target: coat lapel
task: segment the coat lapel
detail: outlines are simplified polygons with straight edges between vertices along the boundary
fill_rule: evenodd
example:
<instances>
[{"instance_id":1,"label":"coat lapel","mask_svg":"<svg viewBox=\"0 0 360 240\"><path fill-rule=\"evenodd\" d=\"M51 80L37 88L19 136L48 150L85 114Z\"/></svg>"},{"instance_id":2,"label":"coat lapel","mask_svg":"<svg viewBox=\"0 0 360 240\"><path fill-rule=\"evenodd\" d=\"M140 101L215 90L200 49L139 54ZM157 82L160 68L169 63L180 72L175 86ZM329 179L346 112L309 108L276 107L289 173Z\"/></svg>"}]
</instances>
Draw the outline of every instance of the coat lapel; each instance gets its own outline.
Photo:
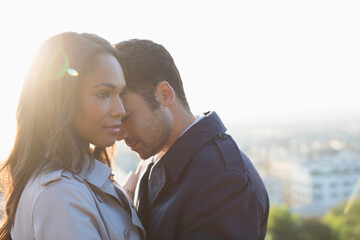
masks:
<instances>
[{"instance_id":1,"label":"coat lapel","mask_svg":"<svg viewBox=\"0 0 360 240\"><path fill-rule=\"evenodd\" d=\"M86 182L95 187L96 187L96 191L100 191L104 193L108 194L115 198L124 208L130 215L132 219L132 223L137 226L142 237L142 239L145 239L145 231L137 215L135 208L130 200L117 182L110 180L111 172L112 170L108 167L96 160L94 166L90 171L82 172L81 175Z\"/></svg>"},{"instance_id":2,"label":"coat lapel","mask_svg":"<svg viewBox=\"0 0 360 240\"><path fill-rule=\"evenodd\" d=\"M153 164L154 163L149 161L145 169L145 166L144 168L145 170L140 178L140 179L136 188L134 199L134 203L138 212L138 214L144 226L146 226L148 213L147 214L148 208L148 180L150 171Z\"/></svg>"},{"instance_id":3,"label":"coat lapel","mask_svg":"<svg viewBox=\"0 0 360 240\"><path fill-rule=\"evenodd\" d=\"M84 180L92 186L96 187L95 191L100 191L110 195L118 200L119 200L119 198L114 188L112 185L110 178L112 170L107 166L100 162L96 160L95 159L94 164L94 165L90 170L86 168L79 174Z\"/></svg>"},{"instance_id":4,"label":"coat lapel","mask_svg":"<svg viewBox=\"0 0 360 240\"><path fill-rule=\"evenodd\" d=\"M129 211L130 210L129 214L131 215L132 221L133 224L138 227L142 236L142 239L145 239L145 230L140 220L133 204L131 201L126 195L125 191L121 188L119 184L115 182L115 190L120 199L123 204L125 204L125 208Z\"/></svg>"},{"instance_id":5,"label":"coat lapel","mask_svg":"<svg viewBox=\"0 0 360 240\"><path fill-rule=\"evenodd\" d=\"M138 209L139 211L140 203L141 202L145 199L147 200L147 184L148 184L147 180L149 176L149 172L151 168L153 165L153 159L148 159L144 164L144 165L140 171L139 178L139 179L136 186L134 196L134 204L137 210ZM144 197L144 190L146 191L145 198ZM146 186L146 188L143 187Z\"/></svg>"},{"instance_id":6,"label":"coat lapel","mask_svg":"<svg viewBox=\"0 0 360 240\"><path fill-rule=\"evenodd\" d=\"M151 171L148 183L148 194L149 210L153 204L161 191L164 187L166 178L165 177L165 171L163 163L160 159L154 166Z\"/></svg>"}]
</instances>

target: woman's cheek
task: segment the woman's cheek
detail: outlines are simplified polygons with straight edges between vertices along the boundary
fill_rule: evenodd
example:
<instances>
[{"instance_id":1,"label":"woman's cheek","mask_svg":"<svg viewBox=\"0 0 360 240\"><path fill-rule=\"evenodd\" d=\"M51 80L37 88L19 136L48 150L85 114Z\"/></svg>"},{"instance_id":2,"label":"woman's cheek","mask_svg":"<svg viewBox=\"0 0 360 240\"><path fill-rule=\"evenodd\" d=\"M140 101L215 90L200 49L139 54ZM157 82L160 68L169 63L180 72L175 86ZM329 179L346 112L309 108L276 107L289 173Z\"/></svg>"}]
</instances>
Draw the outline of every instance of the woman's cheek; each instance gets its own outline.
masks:
<instances>
[{"instance_id":1,"label":"woman's cheek","mask_svg":"<svg viewBox=\"0 0 360 240\"><path fill-rule=\"evenodd\" d=\"M84 111L89 119L89 120L94 121L98 120L103 119L104 116L106 111L106 101L102 100L93 99L89 99L89 100L85 102L84 107Z\"/></svg>"}]
</instances>

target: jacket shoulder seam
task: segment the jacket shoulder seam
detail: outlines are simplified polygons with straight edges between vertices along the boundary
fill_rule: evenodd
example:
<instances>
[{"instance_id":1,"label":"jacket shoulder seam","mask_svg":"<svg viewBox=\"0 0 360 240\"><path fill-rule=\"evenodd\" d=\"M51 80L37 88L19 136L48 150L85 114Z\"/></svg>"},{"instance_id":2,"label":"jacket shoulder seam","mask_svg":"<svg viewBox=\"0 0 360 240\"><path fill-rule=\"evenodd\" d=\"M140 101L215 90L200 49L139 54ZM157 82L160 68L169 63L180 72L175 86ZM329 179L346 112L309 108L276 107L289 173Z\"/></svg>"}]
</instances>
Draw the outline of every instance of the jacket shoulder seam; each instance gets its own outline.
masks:
<instances>
[{"instance_id":1,"label":"jacket shoulder seam","mask_svg":"<svg viewBox=\"0 0 360 240\"><path fill-rule=\"evenodd\" d=\"M60 181L53 182L48 185L44 186L43 187L43 188L39 193L37 196L33 206L31 219L32 223L32 228L34 225L34 212L38 202L40 198L44 193L45 192L51 188L60 184L63 185L71 185L75 187L75 188L82 189L82 188L73 182L58 180ZM88 188L85 186L88 192L91 194ZM83 183L82 183L82 184L86 185ZM79 183L81 183L80 181ZM33 230L34 232L34 229Z\"/></svg>"}]
</instances>

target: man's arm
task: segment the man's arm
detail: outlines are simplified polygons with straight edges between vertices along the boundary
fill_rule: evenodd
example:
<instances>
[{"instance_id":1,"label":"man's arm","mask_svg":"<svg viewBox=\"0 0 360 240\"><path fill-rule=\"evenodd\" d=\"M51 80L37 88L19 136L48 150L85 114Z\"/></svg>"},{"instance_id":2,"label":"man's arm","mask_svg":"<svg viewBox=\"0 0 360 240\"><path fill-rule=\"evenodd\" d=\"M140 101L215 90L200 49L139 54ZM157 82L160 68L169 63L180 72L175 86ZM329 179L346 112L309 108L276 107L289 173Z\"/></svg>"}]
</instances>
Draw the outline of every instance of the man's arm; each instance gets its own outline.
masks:
<instances>
[{"instance_id":1,"label":"man's arm","mask_svg":"<svg viewBox=\"0 0 360 240\"><path fill-rule=\"evenodd\" d=\"M221 240L234 239L251 240L264 239L267 225L268 210L268 202L267 195L259 192L264 188L254 185L249 176L236 172L228 172L214 177L205 186L201 186L198 193L194 196L193 201L189 203L184 215L184 222L189 223L181 232L180 240L199 240L201 239L214 240L223 239Z\"/></svg>"}]
</instances>

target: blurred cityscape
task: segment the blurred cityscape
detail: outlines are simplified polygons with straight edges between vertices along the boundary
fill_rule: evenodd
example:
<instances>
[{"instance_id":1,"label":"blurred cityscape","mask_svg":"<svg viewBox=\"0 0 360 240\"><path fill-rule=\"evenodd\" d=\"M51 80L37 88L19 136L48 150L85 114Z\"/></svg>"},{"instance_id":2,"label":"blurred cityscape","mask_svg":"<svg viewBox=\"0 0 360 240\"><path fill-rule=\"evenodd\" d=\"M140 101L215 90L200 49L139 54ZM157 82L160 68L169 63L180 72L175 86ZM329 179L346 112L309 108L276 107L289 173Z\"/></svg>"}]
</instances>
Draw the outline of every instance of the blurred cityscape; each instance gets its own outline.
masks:
<instances>
[{"instance_id":1,"label":"blurred cityscape","mask_svg":"<svg viewBox=\"0 0 360 240\"><path fill-rule=\"evenodd\" d=\"M242 151L250 158L262 177L269 194L270 202L277 205L287 205L291 211L305 217L309 216L313 217L322 216L331 208L347 200L360 189L360 118L355 118L347 120L318 121L281 124L258 125L254 126L236 125L228 126L228 133L232 135ZM117 162L120 172L119 180L122 181L130 170L135 170L139 160L137 154L132 152L123 143L119 143Z\"/></svg>"},{"instance_id":2,"label":"blurred cityscape","mask_svg":"<svg viewBox=\"0 0 360 240\"><path fill-rule=\"evenodd\" d=\"M347 120L318 121L280 124L246 125L228 125L228 132L238 144L239 148L250 158L258 170L267 188L272 206L286 206L291 212L305 218L322 218L333 208L359 197L360 189L360 118L346 119ZM116 159L117 165L116 177L120 184L124 181L129 171L134 171L140 160L136 153L132 152L123 142L119 142ZM0 198L2 201L4 195L0 194ZM275 237L266 239L278 239ZM291 237L283 239L294 239ZM283 236L284 232L279 234Z\"/></svg>"},{"instance_id":3,"label":"blurred cityscape","mask_svg":"<svg viewBox=\"0 0 360 240\"><path fill-rule=\"evenodd\" d=\"M291 211L305 217L315 217L325 215L327 211L350 198L353 193L354 197L359 191L360 177L360 118L353 119L304 122L266 126L266 125L249 128L234 128L233 135L239 146L251 159L262 177L268 191L271 204L288 206Z\"/></svg>"}]
</instances>

